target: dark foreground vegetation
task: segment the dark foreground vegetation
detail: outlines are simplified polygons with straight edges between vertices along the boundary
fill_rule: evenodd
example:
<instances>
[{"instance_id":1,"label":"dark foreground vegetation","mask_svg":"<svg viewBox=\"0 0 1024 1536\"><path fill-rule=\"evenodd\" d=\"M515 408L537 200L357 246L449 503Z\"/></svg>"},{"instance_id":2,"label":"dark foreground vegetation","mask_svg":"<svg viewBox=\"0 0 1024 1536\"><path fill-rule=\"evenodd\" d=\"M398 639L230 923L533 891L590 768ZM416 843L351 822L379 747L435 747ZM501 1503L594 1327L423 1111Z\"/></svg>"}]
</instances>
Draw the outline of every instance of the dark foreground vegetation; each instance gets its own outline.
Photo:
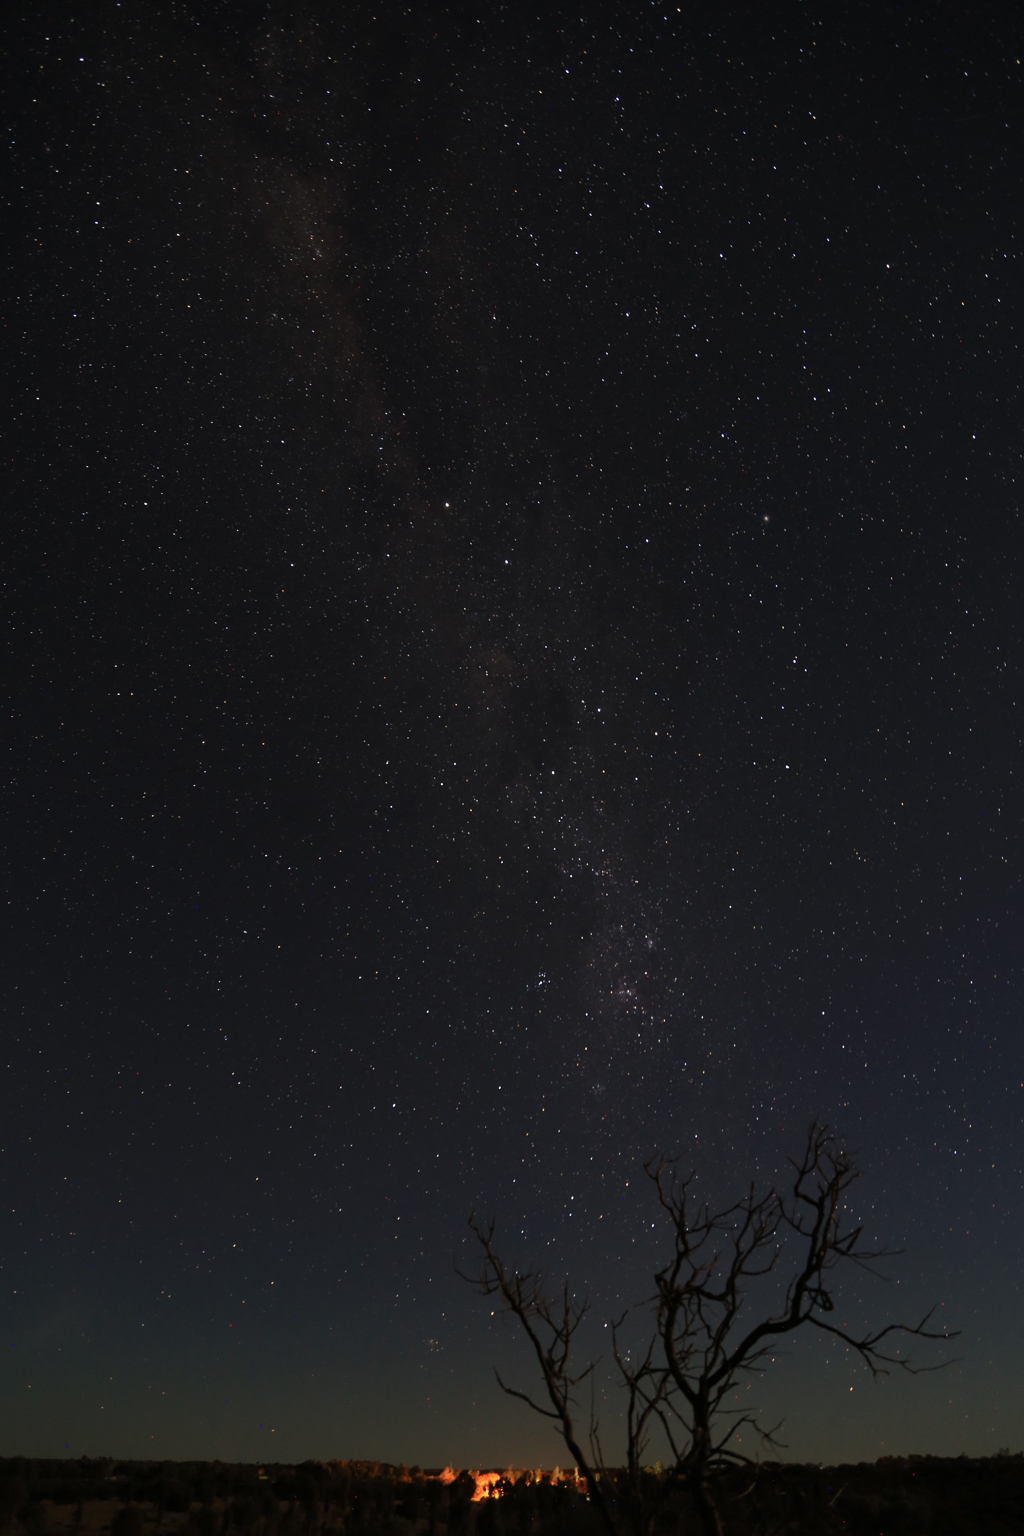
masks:
<instances>
[{"instance_id":1,"label":"dark foreground vegetation","mask_svg":"<svg viewBox=\"0 0 1024 1536\"><path fill-rule=\"evenodd\" d=\"M0 1531L5 1536L422 1536L600 1536L600 1526L582 1483L534 1472L510 1473L494 1485L493 1495L475 1501L476 1477L372 1462L306 1462L298 1466L116 1461L107 1459L68 1461L0 1458ZM861 1536L1019 1536L1024 1529L1024 1456L1004 1453L985 1459L910 1457L826 1468L772 1463L725 1478L716 1490L725 1531L740 1536L828 1536L843 1532ZM669 1487L666 1473L649 1472L650 1536L689 1536L700 1529L699 1514Z\"/></svg>"}]
</instances>

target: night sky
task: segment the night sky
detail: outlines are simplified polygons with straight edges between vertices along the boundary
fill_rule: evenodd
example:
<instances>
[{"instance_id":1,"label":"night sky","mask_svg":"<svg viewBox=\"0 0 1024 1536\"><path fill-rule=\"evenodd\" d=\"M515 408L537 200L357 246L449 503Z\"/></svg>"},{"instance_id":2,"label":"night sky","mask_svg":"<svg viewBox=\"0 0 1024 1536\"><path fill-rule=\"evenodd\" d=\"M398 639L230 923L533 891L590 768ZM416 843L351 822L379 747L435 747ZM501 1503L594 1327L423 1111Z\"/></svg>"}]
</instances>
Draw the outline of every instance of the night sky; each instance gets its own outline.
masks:
<instances>
[{"instance_id":1,"label":"night sky","mask_svg":"<svg viewBox=\"0 0 1024 1536\"><path fill-rule=\"evenodd\" d=\"M564 1463L555 1434L494 1385L492 1363L528 1385L526 1351L457 1276L470 1212L496 1215L502 1250L590 1293L598 1351L606 1318L648 1293L662 1242L639 1162L663 1147L723 1197L777 1173L818 1114L859 1154L865 1231L905 1255L844 1289L844 1320L938 1317L961 1334L946 1372L876 1384L822 1339L796 1343L758 1390L795 1458L855 1459L910 1452L986 1454L1024 1444L1022 890L1021 410L1024 19L1015 4L490 5L38 3L7 14L2 104L13 174L4 206L4 897L0 1250L0 1451L289 1461L336 1456L475 1465Z\"/></svg>"}]
</instances>

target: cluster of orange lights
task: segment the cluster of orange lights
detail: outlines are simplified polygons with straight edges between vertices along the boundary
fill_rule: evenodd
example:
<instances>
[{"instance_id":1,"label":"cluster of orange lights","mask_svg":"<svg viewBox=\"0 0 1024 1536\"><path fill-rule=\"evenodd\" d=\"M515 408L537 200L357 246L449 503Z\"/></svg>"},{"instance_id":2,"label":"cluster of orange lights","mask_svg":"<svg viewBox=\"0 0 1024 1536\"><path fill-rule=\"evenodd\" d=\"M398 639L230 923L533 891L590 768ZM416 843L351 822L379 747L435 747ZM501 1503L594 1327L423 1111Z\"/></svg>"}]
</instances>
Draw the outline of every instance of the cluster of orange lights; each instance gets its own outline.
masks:
<instances>
[{"instance_id":1,"label":"cluster of orange lights","mask_svg":"<svg viewBox=\"0 0 1024 1536\"><path fill-rule=\"evenodd\" d=\"M575 1485L581 1480L575 1469L564 1471L556 1467L551 1473L540 1469L516 1469L510 1468L499 1471L470 1470L469 1475L475 1479L475 1490L471 1501L476 1502L492 1496L495 1485L502 1481L513 1482L527 1476L538 1482L545 1478L554 1483L571 1483ZM462 1473L447 1466L440 1474L439 1480L446 1484L454 1482Z\"/></svg>"}]
</instances>

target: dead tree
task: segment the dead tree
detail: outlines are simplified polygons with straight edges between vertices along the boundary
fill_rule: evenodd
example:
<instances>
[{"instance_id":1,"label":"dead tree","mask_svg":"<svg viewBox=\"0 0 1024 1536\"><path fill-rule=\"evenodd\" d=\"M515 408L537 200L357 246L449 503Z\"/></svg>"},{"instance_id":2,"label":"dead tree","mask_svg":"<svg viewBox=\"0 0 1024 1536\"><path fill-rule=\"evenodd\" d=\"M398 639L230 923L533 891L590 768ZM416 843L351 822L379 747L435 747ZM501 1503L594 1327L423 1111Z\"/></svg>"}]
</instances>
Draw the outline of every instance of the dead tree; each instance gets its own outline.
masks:
<instances>
[{"instance_id":1,"label":"dead tree","mask_svg":"<svg viewBox=\"0 0 1024 1536\"><path fill-rule=\"evenodd\" d=\"M609 1536L647 1536L661 1500L685 1489L707 1536L723 1536L716 1486L726 1469L756 1461L738 1448L737 1438L745 1426L767 1447L777 1446L776 1430L763 1427L757 1410L731 1408L727 1400L743 1380L764 1372L780 1339L806 1326L840 1339L877 1378L895 1368L912 1373L940 1367L919 1365L900 1345L901 1339L946 1340L956 1335L930 1328L931 1312L917 1324L893 1323L859 1334L835 1322L835 1271L848 1264L875 1273L878 1262L894 1254L865 1244L862 1227L847 1216L848 1193L860 1175L852 1159L842 1152L826 1126L814 1123L787 1190L750 1188L736 1204L717 1212L693 1200L693 1176L677 1179L672 1162L657 1157L644 1165L669 1228L673 1253L654 1277L654 1295L639 1305L653 1316L647 1347L634 1357L619 1344L623 1317L612 1328L614 1365L626 1394L626 1466L612 1469L606 1462L592 1409L585 1441L577 1427L579 1389L599 1362L576 1367L572 1355L573 1341L588 1312L588 1302L575 1300L567 1280L553 1296L539 1274L507 1269L495 1246L494 1223L469 1223L481 1249L481 1270L465 1277L518 1321L530 1341L541 1376L545 1402L498 1380L501 1387L553 1421L586 1482L591 1500ZM652 1428L659 1426L669 1450L666 1475L654 1484L642 1469ZM760 1280L776 1286L776 1308L754 1323L748 1313L749 1292ZM782 1290L779 1277L788 1262L791 1276Z\"/></svg>"}]
</instances>

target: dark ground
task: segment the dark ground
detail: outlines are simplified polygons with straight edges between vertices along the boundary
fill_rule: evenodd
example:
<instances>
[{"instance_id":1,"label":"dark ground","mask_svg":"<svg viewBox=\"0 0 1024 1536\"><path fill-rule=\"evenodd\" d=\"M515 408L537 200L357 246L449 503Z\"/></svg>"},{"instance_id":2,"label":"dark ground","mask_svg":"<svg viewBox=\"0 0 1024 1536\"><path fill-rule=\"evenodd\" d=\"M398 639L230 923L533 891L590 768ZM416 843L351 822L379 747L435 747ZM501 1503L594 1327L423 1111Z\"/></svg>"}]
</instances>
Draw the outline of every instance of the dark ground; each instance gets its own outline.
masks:
<instances>
[{"instance_id":1,"label":"dark ground","mask_svg":"<svg viewBox=\"0 0 1024 1536\"><path fill-rule=\"evenodd\" d=\"M344 1533L386 1533L390 1536L513 1536L530 1532L587 1536L597 1527L587 1501L569 1485L552 1483L550 1473L515 1473L494 1498L472 1503L473 1478L465 1473L445 1484L437 1471L371 1462L306 1462L298 1466L96 1460L50 1461L10 1458L0 1462L0 1529L14 1536L52 1536L65 1531L85 1536L138 1536L157 1531L203 1536L340 1536ZM1024 1530L1024 1456L1003 1454L988 1459L915 1457L829 1467L780 1463L764 1465L754 1480L746 1471L719 1493L727 1532L741 1536L851 1532L883 1536L995 1536ZM692 1527L685 1507L667 1507L658 1528L684 1536Z\"/></svg>"}]
</instances>

